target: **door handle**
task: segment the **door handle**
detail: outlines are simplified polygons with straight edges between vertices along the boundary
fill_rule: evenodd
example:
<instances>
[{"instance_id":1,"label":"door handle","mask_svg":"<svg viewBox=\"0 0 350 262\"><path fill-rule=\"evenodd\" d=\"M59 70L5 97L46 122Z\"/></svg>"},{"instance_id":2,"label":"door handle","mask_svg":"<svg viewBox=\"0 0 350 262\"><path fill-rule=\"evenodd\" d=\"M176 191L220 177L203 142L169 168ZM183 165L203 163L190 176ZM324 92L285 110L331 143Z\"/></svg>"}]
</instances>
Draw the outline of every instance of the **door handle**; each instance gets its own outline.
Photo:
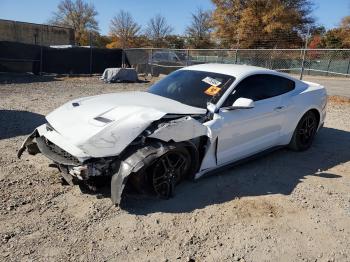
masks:
<instances>
[{"instance_id":1,"label":"door handle","mask_svg":"<svg viewBox=\"0 0 350 262\"><path fill-rule=\"evenodd\" d=\"M274 111L279 111L285 108L285 106L279 106L275 108Z\"/></svg>"}]
</instances>

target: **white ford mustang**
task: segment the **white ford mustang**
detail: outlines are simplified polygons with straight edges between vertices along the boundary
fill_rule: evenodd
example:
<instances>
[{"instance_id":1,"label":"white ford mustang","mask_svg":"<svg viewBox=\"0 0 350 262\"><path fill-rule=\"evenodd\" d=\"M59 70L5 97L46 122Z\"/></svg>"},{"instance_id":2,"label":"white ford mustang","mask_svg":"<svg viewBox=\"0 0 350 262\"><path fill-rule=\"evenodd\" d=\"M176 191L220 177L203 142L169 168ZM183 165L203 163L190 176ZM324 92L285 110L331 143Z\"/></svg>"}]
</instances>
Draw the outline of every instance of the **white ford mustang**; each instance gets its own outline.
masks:
<instances>
[{"instance_id":1,"label":"white ford mustang","mask_svg":"<svg viewBox=\"0 0 350 262\"><path fill-rule=\"evenodd\" d=\"M18 152L18 158L26 150L31 154L42 153L56 164L66 181L71 184L81 181L92 181L107 177L111 178L111 197L114 204L119 204L126 183L141 191L153 192L160 197L167 198L172 196L175 186L186 177L197 179L207 173L216 169L272 149L285 146L297 151L303 151L310 147L317 132L325 120L327 99L325 88L317 84L298 80L278 72L256 67L241 65L206 64L187 67L174 72L152 86L145 92L131 92L107 94L73 100L56 109L46 117L47 123L39 127L27 138Z\"/></svg>"}]
</instances>

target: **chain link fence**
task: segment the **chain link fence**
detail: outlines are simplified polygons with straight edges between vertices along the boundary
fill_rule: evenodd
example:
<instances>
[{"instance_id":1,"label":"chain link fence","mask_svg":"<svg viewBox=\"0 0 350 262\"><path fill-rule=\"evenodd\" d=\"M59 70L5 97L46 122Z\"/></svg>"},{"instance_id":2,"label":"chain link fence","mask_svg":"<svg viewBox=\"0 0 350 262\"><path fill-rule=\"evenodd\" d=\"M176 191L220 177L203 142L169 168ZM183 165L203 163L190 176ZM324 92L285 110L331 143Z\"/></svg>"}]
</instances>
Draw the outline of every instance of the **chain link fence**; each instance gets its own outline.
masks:
<instances>
[{"instance_id":1,"label":"chain link fence","mask_svg":"<svg viewBox=\"0 0 350 262\"><path fill-rule=\"evenodd\" d=\"M288 73L295 74L300 74L301 77L306 74L310 75L333 76L350 77L350 49L156 49L150 48L148 49L125 49L125 58L130 65L136 69L139 74L150 74L157 77L160 74L168 74L180 68L191 65L209 63L242 64L258 66Z\"/></svg>"}]
</instances>

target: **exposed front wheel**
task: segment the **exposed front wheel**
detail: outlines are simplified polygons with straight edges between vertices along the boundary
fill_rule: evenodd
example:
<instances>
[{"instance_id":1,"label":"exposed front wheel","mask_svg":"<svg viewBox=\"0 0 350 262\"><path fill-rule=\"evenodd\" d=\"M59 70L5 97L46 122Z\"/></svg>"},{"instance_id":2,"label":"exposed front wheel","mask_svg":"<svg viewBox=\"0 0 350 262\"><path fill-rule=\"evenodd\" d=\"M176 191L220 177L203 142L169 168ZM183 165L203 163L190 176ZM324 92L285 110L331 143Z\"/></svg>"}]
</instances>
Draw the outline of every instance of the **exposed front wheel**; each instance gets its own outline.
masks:
<instances>
[{"instance_id":1,"label":"exposed front wheel","mask_svg":"<svg viewBox=\"0 0 350 262\"><path fill-rule=\"evenodd\" d=\"M189 173L191 169L191 157L189 151L185 147L181 146L176 146L174 148L163 155L156 160L148 170L148 176L149 180L154 191L159 197L166 199L170 198L174 193L175 186L181 182Z\"/></svg>"},{"instance_id":2,"label":"exposed front wheel","mask_svg":"<svg viewBox=\"0 0 350 262\"><path fill-rule=\"evenodd\" d=\"M308 111L301 119L298 124L293 134L293 136L289 145L289 149L290 148L296 151L304 151L310 148L311 146L317 131L318 125L318 123L317 118L314 112L310 111Z\"/></svg>"}]
</instances>

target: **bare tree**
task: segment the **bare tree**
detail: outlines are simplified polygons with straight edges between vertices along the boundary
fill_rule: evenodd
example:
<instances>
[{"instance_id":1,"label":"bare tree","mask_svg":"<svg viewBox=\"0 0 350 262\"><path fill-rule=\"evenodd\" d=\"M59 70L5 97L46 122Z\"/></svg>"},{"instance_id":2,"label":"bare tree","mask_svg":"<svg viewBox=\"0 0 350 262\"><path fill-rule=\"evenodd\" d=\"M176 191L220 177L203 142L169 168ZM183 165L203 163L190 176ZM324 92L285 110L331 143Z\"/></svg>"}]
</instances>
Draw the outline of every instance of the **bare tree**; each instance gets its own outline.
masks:
<instances>
[{"instance_id":1,"label":"bare tree","mask_svg":"<svg viewBox=\"0 0 350 262\"><path fill-rule=\"evenodd\" d=\"M186 35L188 36L189 40L189 45L194 48L208 48L212 46L212 44L210 40L210 35L212 31L211 14L209 11L204 11L204 10L200 8L198 9L197 9L196 13L192 13L192 19L191 23L186 29Z\"/></svg>"},{"instance_id":2,"label":"bare tree","mask_svg":"<svg viewBox=\"0 0 350 262\"><path fill-rule=\"evenodd\" d=\"M115 38L117 39L115 39L119 44L121 48L130 47L128 46L132 45L133 41L138 34L140 30L140 26L135 22L131 14L128 12L121 10L117 15L112 18L110 28L110 35Z\"/></svg>"},{"instance_id":3,"label":"bare tree","mask_svg":"<svg viewBox=\"0 0 350 262\"><path fill-rule=\"evenodd\" d=\"M95 8L92 4L88 4L81 0L74 0L76 1L68 0L61 0L57 7L57 11L53 13L53 17L49 21L49 23L54 25L70 27L74 29L75 33L75 39L77 43L82 44L87 44L89 32L97 34L99 30L98 23L96 19L97 14L98 14Z\"/></svg>"},{"instance_id":4,"label":"bare tree","mask_svg":"<svg viewBox=\"0 0 350 262\"><path fill-rule=\"evenodd\" d=\"M169 25L168 24L165 17L164 17L159 14L157 14L157 15L150 19L146 27L145 33L153 42L154 46L159 47L163 44L163 41L165 37L169 35L173 32L173 28Z\"/></svg>"}]
</instances>

